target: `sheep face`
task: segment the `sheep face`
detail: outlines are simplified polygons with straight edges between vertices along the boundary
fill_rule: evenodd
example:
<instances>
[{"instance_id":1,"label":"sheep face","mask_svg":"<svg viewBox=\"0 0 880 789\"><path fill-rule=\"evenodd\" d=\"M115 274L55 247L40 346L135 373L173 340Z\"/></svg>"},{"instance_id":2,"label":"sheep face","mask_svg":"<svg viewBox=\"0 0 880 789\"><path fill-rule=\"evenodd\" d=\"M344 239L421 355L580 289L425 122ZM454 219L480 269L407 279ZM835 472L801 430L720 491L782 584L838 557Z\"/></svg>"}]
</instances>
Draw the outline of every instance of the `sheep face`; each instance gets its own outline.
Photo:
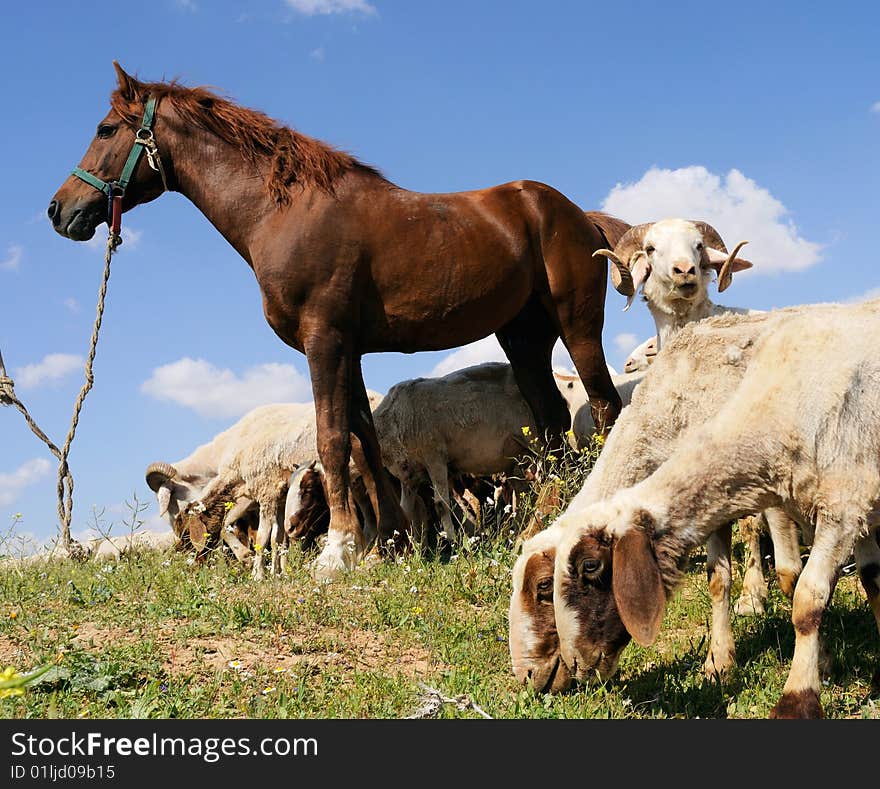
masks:
<instances>
[{"instance_id":1,"label":"sheep face","mask_svg":"<svg viewBox=\"0 0 880 789\"><path fill-rule=\"evenodd\" d=\"M633 637L641 645L649 645L656 638L665 605L665 595L649 532L642 523L644 513L637 511L625 514L612 502L600 502L575 515L581 525L568 528L557 546L554 570L554 608L562 658L578 681L606 680L616 672L622 651Z\"/></svg>"},{"instance_id":2,"label":"sheep face","mask_svg":"<svg viewBox=\"0 0 880 789\"><path fill-rule=\"evenodd\" d=\"M303 550L307 551L316 544L319 537L329 530L330 513L326 498L323 481L323 472L313 464L291 475L290 488L285 509L285 518L284 527L291 540L299 540Z\"/></svg>"},{"instance_id":3,"label":"sheep face","mask_svg":"<svg viewBox=\"0 0 880 789\"><path fill-rule=\"evenodd\" d=\"M655 222L645 235L642 248L646 256L636 262L636 266L645 265L649 268L650 276L646 276L643 292L650 303L669 303L682 302L686 305L706 297L712 277L708 254L703 235L693 222L679 219L669 219Z\"/></svg>"},{"instance_id":4,"label":"sheep face","mask_svg":"<svg viewBox=\"0 0 880 789\"><path fill-rule=\"evenodd\" d=\"M553 580L556 549L548 530L526 542L513 568L513 587L509 609L509 644L513 673L519 682L532 686L537 692L561 692L572 686L572 676L561 656L553 603Z\"/></svg>"}]
</instances>

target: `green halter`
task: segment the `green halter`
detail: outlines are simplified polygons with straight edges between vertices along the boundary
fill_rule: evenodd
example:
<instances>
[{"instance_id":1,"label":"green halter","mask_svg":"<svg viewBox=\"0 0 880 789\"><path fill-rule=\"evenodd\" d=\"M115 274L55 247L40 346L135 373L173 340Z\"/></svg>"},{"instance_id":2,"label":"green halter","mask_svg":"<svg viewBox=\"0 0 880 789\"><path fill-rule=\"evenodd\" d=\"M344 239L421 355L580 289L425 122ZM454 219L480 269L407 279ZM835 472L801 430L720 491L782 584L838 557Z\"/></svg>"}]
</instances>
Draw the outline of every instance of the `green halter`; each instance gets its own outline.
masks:
<instances>
[{"instance_id":1,"label":"green halter","mask_svg":"<svg viewBox=\"0 0 880 789\"><path fill-rule=\"evenodd\" d=\"M133 146L124 165L121 176L115 181L107 182L79 167L73 169L72 174L107 195L108 201L108 224L113 232L118 233L121 220L121 202L142 154L146 151L150 166L160 173L166 191L167 187L164 170L153 135L152 127L154 123L157 101L153 96L147 100L140 128L136 131Z\"/></svg>"}]
</instances>

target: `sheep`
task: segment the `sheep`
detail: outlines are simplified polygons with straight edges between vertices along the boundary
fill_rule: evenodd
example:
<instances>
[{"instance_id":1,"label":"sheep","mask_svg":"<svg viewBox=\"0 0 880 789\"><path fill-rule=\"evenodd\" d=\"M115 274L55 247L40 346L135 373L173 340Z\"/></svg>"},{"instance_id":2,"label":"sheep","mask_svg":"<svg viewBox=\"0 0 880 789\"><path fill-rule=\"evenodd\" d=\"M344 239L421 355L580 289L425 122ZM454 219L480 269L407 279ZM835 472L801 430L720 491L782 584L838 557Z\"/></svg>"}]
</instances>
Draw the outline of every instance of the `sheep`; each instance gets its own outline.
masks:
<instances>
[{"instance_id":1,"label":"sheep","mask_svg":"<svg viewBox=\"0 0 880 789\"><path fill-rule=\"evenodd\" d=\"M292 424L307 420L315 413L311 403L279 403L256 407L234 424L194 450L190 455L173 463L155 462L148 466L145 473L146 481L157 497L160 516L166 519L178 538L186 542L188 538L181 524L181 516L189 505L198 501L205 490L216 479L220 469L227 463L241 443L243 435L253 430L255 424L265 423ZM222 532L223 539L240 560L250 555L250 549L239 540L233 532L224 528ZM227 523L244 514L247 507L246 502L237 502L237 506L227 519ZM224 509L221 520L228 515Z\"/></svg>"},{"instance_id":2,"label":"sheep","mask_svg":"<svg viewBox=\"0 0 880 789\"><path fill-rule=\"evenodd\" d=\"M734 272L751 268L753 263L737 257L739 250L748 242L742 241L729 254L718 232L706 222L671 218L631 227L619 240L613 250L599 249L594 254L607 256L612 264L612 278L616 284L622 280L631 279L631 291L624 310L629 309L640 287L656 326L656 348L658 352L682 327L693 321L725 312L749 312L743 309L714 304L709 297L708 287L713 269L717 274L718 291L722 292L729 287Z\"/></svg>"},{"instance_id":3,"label":"sheep","mask_svg":"<svg viewBox=\"0 0 880 789\"><path fill-rule=\"evenodd\" d=\"M820 699L819 625L844 563L853 551L877 627L880 623L880 548L876 536L880 520L880 364L875 338L880 334L880 299L857 304L816 305L769 320L773 327L756 339L752 359L737 387L719 400L711 418L684 434L666 460L644 479L607 497L576 497L557 523L562 535L556 549L553 597L562 658L578 681L613 676L622 650L631 639L646 647L655 641L660 629L667 599L679 583L689 550L723 531L732 519L775 507L812 530L812 548L793 594L794 654L782 694L770 712L771 718L821 718L824 714ZM605 448L611 454L632 447L630 424L618 420ZM712 385L713 370L691 378L693 389ZM661 365L660 353L652 373Z\"/></svg>"},{"instance_id":4,"label":"sheep","mask_svg":"<svg viewBox=\"0 0 880 789\"><path fill-rule=\"evenodd\" d=\"M644 479L666 459L688 429L707 420L741 380L753 354L756 341L794 308L748 316L728 315L693 323L671 342L647 372L611 432L599 458L584 486L567 509L586 506ZM524 542L513 568L509 613L509 645L513 674L522 682L531 684L538 690L556 691L568 686L572 678L561 658L553 608L553 585L556 545L568 520L560 517L549 527ZM707 566L713 614L710 642L704 669L708 675L722 674L733 665L735 654L729 611L729 546L720 533L709 540ZM769 519L776 549L776 569L781 589L790 596L802 565L794 527L782 512L772 512Z\"/></svg>"},{"instance_id":5,"label":"sheep","mask_svg":"<svg viewBox=\"0 0 880 789\"><path fill-rule=\"evenodd\" d=\"M656 356L658 350L657 343L657 337L656 335L644 341L633 350L625 361L623 369L625 373L631 373L646 370L653 361Z\"/></svg>"},{"instance_id":6,"label":"sheep","mask_svg":"<svg viewBox=\"0 0 880 789\"><path fill-rule=\"evenodd\" d=\"M613 251L605 249L595 253L609 256L617 276L631 275L634 293L624 308L628 310L639 287L655 322L656 334L634 349L624 364L624 372L648 368L660 350L684 325L709 316L727 313L755 314L761 310L719 305L711 301L709 290L712 272L716 271L719 292L725 291L732 281L733 273L752 267L752 263L736 256L746 241L740 242L730 254L717 231L706 222L673 218L631 227L615 244ZM766 519L762 518L756 522L746 549L746 561L750 568L748 581L734 608L739 615L752 615L763 612L766 582L763 576L757 545L761 534L766 532Z\"/></svg>"},{"instance_id":7,"label":"sheep","mask_svg":"<svg viewBox=\"0 0 880 789\"><path fill-rule=\"evenodd\" d=\"M173 464L163 462L149 464L146 474L147 482L157 495L161 514L168 519L179 539L193 541L200 547L208 545L211 536L219 534L238 559L244 561L252 555L251 549L236 528L237 521L248 516L255 508L259 510L259 526L253 546L260 555L274 534L273 570L282 571L285 558L284 531L280 523L291 472L317 455L315 410L312 403L276 403L255 408L235 424L195 450L190 456ZM253 563L254 578L263 578L263 560ZM380 393L368 392L373 408L381 399Z\"/></svg>"},{"instance_id":8,"label":"sheep","mask_svg":"<svg viewBox=\"0 0 880 789\"><path fill-rule=\"evenodd\" d=\"M401 484L401 507L416 531L422 532L416 512L417 500L415 492L421 482L429 480L433 488L435 505L443 533L450 542L456 542L456 532L451 513L451 498L448 479L450 473L489 476L498 474L515 475L517 461L528 455L523 430L533 435L537 430L533 416L516 383L511 366L505 363L489 362L455 371L443 377L410 379L394 385L373 415L385 465ZM576 430L594 432L588 397L578 377L556 373L554 377L570 411L578 417ZM619 388L622 398L628 401L633 385L626 376L626 385Z\"/></svg>"}]
</instances>

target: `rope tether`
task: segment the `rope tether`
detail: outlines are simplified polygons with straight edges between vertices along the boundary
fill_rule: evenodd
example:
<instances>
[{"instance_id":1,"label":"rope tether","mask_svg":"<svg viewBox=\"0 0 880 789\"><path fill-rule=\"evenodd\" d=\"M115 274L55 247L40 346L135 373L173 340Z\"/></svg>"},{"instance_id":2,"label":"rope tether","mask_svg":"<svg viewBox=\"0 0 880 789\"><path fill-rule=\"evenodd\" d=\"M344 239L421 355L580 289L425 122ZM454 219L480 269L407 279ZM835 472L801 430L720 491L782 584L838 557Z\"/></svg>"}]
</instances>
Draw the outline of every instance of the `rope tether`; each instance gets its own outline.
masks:
<instances>
[{"instance_id":1,"label":"rope tether","mask_svg":"<svg viewBox=\"0 0 880 789\"><path fill-rule=\"evenodd\" d=\"M59 462L57 487L58 511L61 528L61 545L70 558L81 558L84 554L82 547L71 539L70 526L72 514L74 481L68 465L68 456L78 424L80 413L87 395L94 383L92 368L96 352L99 333L102 322L112 255L122 242L120 234L112 232L108 237L104 271L99 292L94 325L90 341L89 351L85 366L85 381L76 400L71 423L63 448L59 449L38 426L14 391L14 382L7 374L0 354L0 405L13 405L21 412L33 433L44 442Z\"/></svg>"}]
</instances>

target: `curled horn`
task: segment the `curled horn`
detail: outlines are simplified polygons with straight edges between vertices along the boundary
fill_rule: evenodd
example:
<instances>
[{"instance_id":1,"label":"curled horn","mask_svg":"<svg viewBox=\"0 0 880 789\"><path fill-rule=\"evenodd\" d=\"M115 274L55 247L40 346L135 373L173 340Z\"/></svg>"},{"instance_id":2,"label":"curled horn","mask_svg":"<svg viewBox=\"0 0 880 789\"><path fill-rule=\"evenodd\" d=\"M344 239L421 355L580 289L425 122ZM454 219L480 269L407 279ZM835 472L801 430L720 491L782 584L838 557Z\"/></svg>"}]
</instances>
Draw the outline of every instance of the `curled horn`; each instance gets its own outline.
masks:
<instances>
[{"instance_id":1,"label":"curled horn","mask_svg":"<svg viewBox=\"0 0 880 789\"><path fill-rule=\"evenodd\" d=\"M732 267L738 253L748 242L746 241L741 241L736 246L728 255L719 272L717 284L719 292L723 292L731 283L732 279Z\"/></svg>"},{"instance_id":2,"label":"curled horn","mask_svg":"<svg viewBox=\"0 0 880 789\"><path fill-rule=\"evenodd\" d=\"M634 295L634 287L631 273L627 265L622 262L612 250L604 249L597 249L592 256L605 256L612 262L611 275L612 283L616 290L623 295L628 296Z\"/></svg>"},{"instance_id":3,"label":"curled horn","mask_svg":"<svg viewBox=\"0 0 880 789\"><path fill-rule=\"evenodd\" d=\"M175 478L177 474L177 470L170 464L163 462L157 462L149 465L146 471L145 476L147 484L154 492L158 492L161 485Z\"/></svg>"},{"instance_id":4,"label":"curled horn","mask_svg":"<svg viewBox=\"0 0 880 789\"><path fill-rule=\"evenodd\" d=\"M692 221L703 237L704 244L725 254L727 254L728 251L720 235L716 229L708 223L704 221Z\"/></svg>"},{"instance_id":5,"label":"curled horn","mask_svg":"<svg viewBox=\"0 0 880 789\"><path fill-rule=\"evenodd\" d=\"M615 284L616 289L624 295L633 296L635 290L631 274L633 259L642 249L645 236L653 223L643 223L632 227L621 237L615 246L613 251L601 250L595 254L603 254L613 262L615 267L612 271L612 280ZM617 285L617 278L618 274L622 286L626 288L628 282L628 289L621 290Z\"/></svg>"}]
</instances>

